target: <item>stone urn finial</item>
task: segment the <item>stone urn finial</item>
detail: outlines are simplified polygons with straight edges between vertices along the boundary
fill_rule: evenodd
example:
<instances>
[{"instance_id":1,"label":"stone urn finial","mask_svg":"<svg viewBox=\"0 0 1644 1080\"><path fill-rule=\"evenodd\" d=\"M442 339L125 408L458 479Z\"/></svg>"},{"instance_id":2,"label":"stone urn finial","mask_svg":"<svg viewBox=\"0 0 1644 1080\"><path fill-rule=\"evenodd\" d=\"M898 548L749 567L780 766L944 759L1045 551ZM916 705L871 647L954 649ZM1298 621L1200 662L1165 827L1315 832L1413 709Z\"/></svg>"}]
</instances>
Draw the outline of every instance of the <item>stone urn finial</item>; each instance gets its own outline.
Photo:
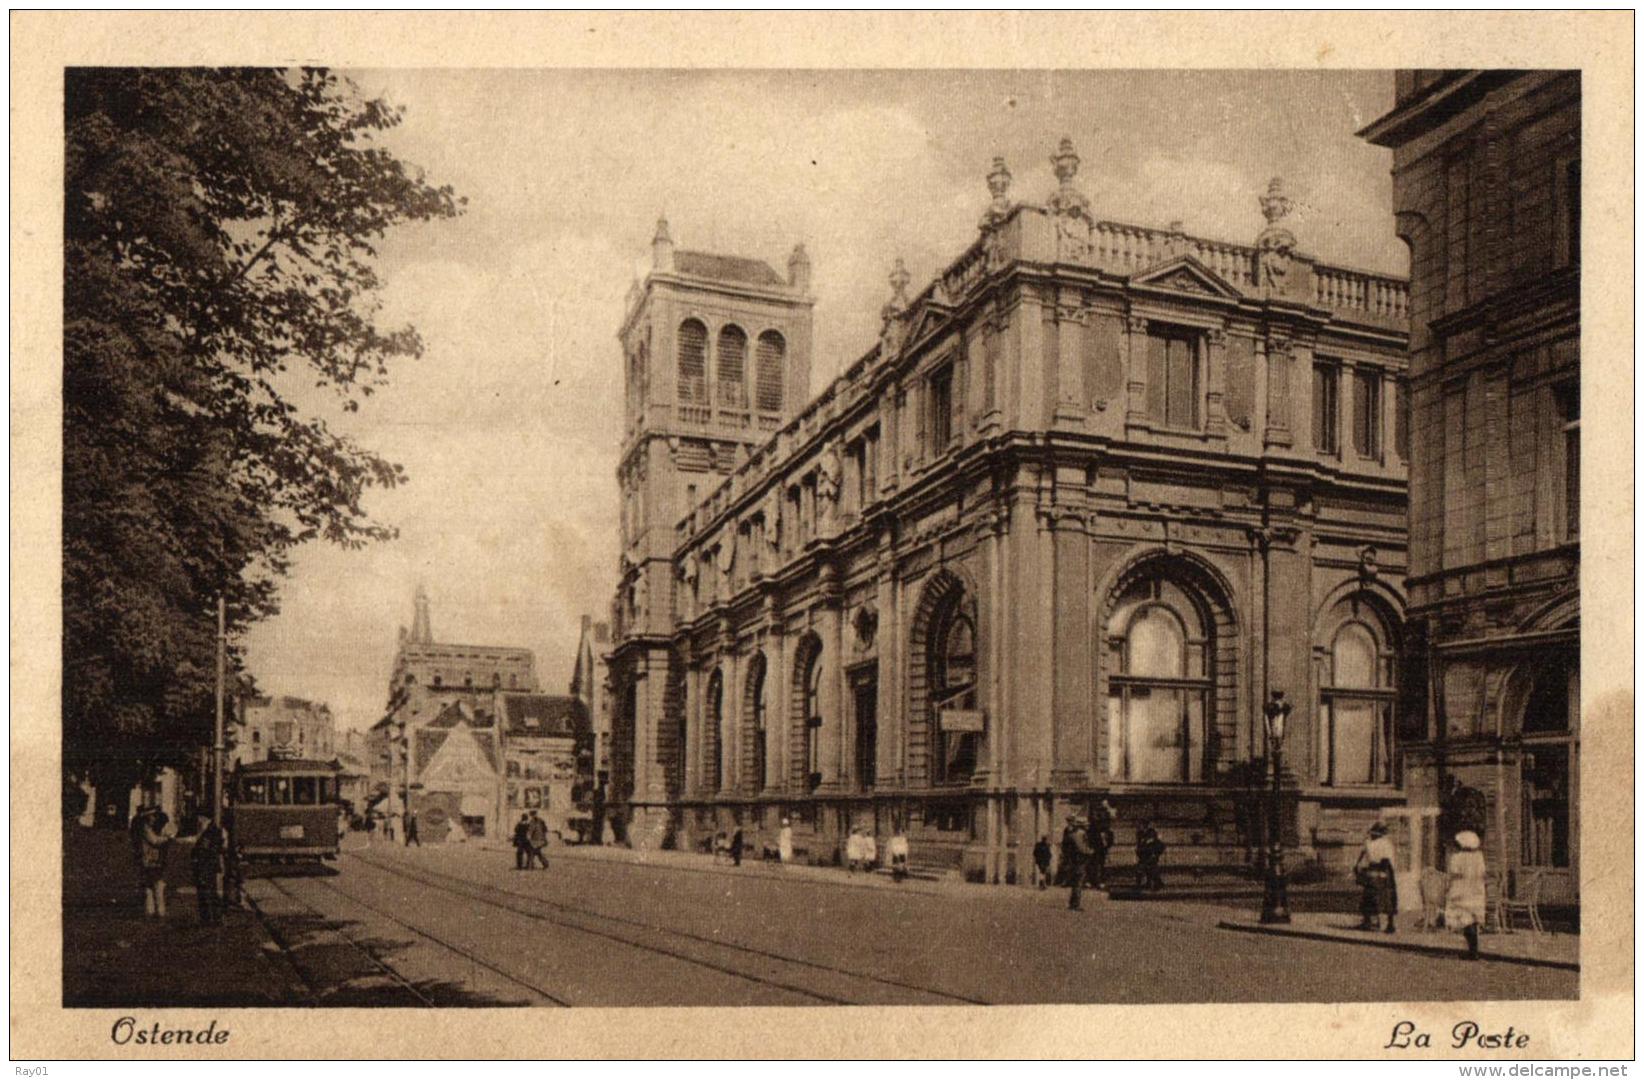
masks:
<instances>
[{"instance_id":1,"label":"stone urn finial","mask_svg":"<svg viewBox=\"0 0 1644 1080\"><path fill-rule=\"evenodd\" d=\"M1270 181L1265 195L1259 197L1259 202L1263 214L1269 226L1274 226L1282 219L1289 215L1292 205L1291 201L1285 193L1283 180L1279 177L1273 177Z\"/></svg>"},{"instance_id":2,"label":"stone urn finial","mask_svg":"<svg viewBox=\"0 0 1644 1080\"><path fill-rule=\"evenodd\" d=\"M987 177L988 189L996 202L1006 200L1012 179L1012 175L1009 171L1004 156L994 156L992 168Z\"/></svg>"},{"instance_id":3,"label":"stone urn finial","mask_svg":"<svg viewBox=\"0 0 1644 1080\"><path fill-rule=\"evenodd\" d=\"M894 260L893 268L888 279L894 293L890 302L897 314L906 309L908 302L906 291L911 280L911 276L905 266L904 260L900 256Z\"/></svg>"},{"instance_id":4,"label":"stone urn finial","mask_svg":"<svg viewBox=\"0 0 1644 1080\"><path fill-rule=\"evenodd\" d=\"M1065 187L1071 184L1078 171L1081 160L1074 148L1071 138L1064 135L1060 142L1057 154L1050 159L1053 165L1057 179Z\"/></svg>"}]
</instances>

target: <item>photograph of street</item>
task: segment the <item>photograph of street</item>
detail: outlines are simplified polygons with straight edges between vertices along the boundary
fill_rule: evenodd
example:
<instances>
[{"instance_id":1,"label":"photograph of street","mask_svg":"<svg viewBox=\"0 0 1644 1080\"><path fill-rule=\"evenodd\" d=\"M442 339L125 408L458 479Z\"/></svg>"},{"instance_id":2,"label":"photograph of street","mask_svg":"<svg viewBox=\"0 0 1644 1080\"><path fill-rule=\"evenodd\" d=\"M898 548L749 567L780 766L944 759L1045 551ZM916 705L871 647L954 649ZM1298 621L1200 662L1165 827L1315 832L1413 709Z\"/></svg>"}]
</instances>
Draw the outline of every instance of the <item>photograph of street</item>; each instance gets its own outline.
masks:
<instances>
[{"instance_id":1,"label":"photograph of street","mask_svg":"<svg viewBox=\"0 0 1644 1080\"><path fill-rule=\"evenodd\" d=\"M953 1005L1568 1000L1581 994L1581 72L1556 70L925 70L69 67L63 77L62 1004L69 1008Z\"/></svg>"}]
</instances>

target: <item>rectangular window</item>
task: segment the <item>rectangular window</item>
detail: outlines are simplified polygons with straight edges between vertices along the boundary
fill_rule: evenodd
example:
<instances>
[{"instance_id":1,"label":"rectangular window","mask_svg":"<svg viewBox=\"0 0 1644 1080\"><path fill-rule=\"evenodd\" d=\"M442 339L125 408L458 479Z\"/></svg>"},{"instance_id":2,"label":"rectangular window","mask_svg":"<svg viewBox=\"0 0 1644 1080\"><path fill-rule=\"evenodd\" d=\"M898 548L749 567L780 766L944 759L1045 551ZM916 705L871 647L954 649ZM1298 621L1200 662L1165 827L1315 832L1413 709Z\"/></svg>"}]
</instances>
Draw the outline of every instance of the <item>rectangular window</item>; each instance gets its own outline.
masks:
<instances>
[{"instance_id":1,"label":"rectangular window","mask_svg":"<svg viewBox=\"0 0 1644 1080\"><path fill-rule=\"evenodd\" d=\"M1158 424L1169 427L1195 430L1198 426L1198 406L1199 391L1197 338L1193 334L1150 331L1148 337L1147 405L1149 418Z\"/></svg>"},{"instance_id":2,"label":"rectangular window","mask_svg":"<svg viewBox=\"0 0 1644 1080\"><path fill-rule=\"evenodd\" d=\"M1313 414L1313 440L1315 449L1322 453L1339 454L1338 418L1339 408L1339 368L1332 363L1315 363L1314 370L1312 410Z\"/></svg>"},{"instance_id":3,"label":"rectangular window","mask_svg":"<svg viewBox=\"0 0 1644 1080\"><path fill-rule=\"evenodd\" d=\"M1356 369L1353 375L1353 443L1355 451L1361 458L1376 459L1380 458L1381 394L1381 372L1374 370Z\"/></svg>"},{"instance_id":4,"label":"rectangular window","mask_svg":"<svg viewBox=\"0 0 1644 1080\"><path fill-rule=\"evenodd\" d=\"M876 425L868 430L864 438L863 489L862 505L865 507L873 502L877 495L878 479L879 437L879 427Z\"/></svg>"},{"instance_id":5,"label":"rectangular window","mask_svg":"<svg viewBox=\"0 0 1644 1080\"><path fill-rule=\"evenodd\" d=\"M1400 460L1408 462L1410 458L1410 440L1411 400L1408 384L1401 380L1396 383L1396 393L1394 426L1395 451Z\"/></svg>"},{"instance_id":6,"label":"rectangular window","mask_svg":"<svg viewBox=\"0 0 1644 1080\"><path fill-rule=\"evenodd\" d=\"M846 478L847 508L849 512L859 513L868 501L868 493L866 483L866 455L865 442L859 441L850 445L847 450Z\"/></svg>"},{"instance_id":7,"label":"rectangular window","mask_svg":"<svg viewBox=\"0 0 1644 1080\"><path fill-rule=\"evenodd\" d=\"M1332 786L1392 783L1392 702L1390 698L1329 695L1322 700L1319 731L1319 781Z\"/></svg>"},{"instance_id":8,"label":"rectangular window","mask_svg":"<svg viewBox=\"0 0 1644 1080\"><path fill-rule=\"evenodd\" d=\"M929 414L928 429L931 434L931 453L938 456L946 449L953 436L953 370L950 364L930 375L928 402Z\"/></svg>"},{"instance_id":9,"label":"rectangular window","mask_svg":"<svg viewBox=\"0 0 1644 1080\"><path fill-rule=\"evenodd\" d=\"M1579 265L1580 249L1580 159L1565 159L1557 164L1554 179L1554 241L1553 264L1557 270Z\"/></svg>"},{"instance_id":10,"label":"rectangular window","mask_svg":"<svg viewBox=\"0 0 1644 1080\"><path fill-rule=\"evenodd\" d=\"M1555 392L1563 428L1563 473L1565 521L1564 535L1566 540L1576 540L1579 535L1580 473L1580 401L1578 384L1570 383L1556 387Z\"/></svg>"}]
</instances>

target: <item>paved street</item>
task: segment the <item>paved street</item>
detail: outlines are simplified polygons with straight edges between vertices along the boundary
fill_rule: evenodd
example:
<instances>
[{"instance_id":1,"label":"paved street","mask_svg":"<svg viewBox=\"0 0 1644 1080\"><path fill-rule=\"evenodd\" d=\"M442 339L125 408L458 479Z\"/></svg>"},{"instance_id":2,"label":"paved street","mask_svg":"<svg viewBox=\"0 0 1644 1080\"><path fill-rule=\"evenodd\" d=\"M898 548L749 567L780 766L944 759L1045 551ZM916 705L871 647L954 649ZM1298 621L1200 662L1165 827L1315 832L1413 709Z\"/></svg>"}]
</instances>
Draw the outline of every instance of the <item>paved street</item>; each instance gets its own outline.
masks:
<instances>
[{"instance_id":1,"label":"paved street","mask_svg":"<svg viewBox=\"0 0 1644 1080\"><path fill-rule=\"evenodd\" d=\"M1259 936L1216 928L1216 909L1186 904L1092 902L1082 914L1066 911L1063 894L883 882L676 863L641 864L602 853L555 850L550 871L515 872L511 853L472 846L405 849L382 846L346 853L332 869L253 881L251 894L318 1003L432 1005L735 1005L1315 1001L1574 997L1579 975L1569 971L1493 962L1477 963L1327 941Z\"/></svg>"}]
</instances>

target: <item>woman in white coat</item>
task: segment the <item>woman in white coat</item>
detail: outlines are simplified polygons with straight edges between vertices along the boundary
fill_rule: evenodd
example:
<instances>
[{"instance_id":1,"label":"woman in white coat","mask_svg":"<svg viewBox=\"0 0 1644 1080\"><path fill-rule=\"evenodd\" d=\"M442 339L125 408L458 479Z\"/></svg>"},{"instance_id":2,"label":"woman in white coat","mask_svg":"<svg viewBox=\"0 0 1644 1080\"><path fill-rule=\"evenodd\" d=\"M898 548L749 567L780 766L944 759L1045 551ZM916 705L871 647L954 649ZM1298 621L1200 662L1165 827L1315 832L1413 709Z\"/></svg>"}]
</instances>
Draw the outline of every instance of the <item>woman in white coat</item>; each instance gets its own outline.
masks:
<instances>
[{"instance_id":1,"label":"woman in white coat","mask_svg":"<svg viewBox=\"0 0 1644 1080\"><path fill-rule=\"evenodd\" d=\"M791 863L794 857L793 838L791 825L789 819L783 817L778 839L778 852L781 863L785 865Z\"/></svg>"},{"instance_id":2,"label":"woman in white coat","mask_svg":"<svg viewBox=\"0 0 1644 1080\"><path fill-rule=\"evenodd\" d=\"M1486 916L1486 866L1479 835L1467 829L1454 837L1458 850L1451 855L1449 862L1450 885L1446 897L1445 921L1447 926L1461 931L1467 943L1466 959L1477 960L1479 953L1479 933Z\"/></svg>"}]
</instances>

